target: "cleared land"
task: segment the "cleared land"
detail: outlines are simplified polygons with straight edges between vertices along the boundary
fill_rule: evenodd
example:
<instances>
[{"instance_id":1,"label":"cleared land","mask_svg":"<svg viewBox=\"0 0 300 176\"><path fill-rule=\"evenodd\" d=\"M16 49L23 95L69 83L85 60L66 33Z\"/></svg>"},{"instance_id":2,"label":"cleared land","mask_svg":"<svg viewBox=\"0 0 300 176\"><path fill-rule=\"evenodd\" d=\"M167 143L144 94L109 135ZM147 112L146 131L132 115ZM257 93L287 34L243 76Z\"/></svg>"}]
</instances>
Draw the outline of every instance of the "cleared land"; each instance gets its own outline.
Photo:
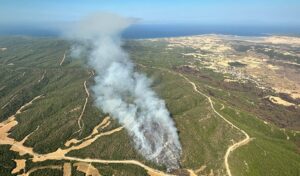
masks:
<instances>
[{"instance_id":1,"label":"cleared land","mask_svg":"<svg viewBox=\"0 0 300 176\"><path fill-rule=\"evenodd\" d=\"M298 175L300 171L300 133L297 132L299 125L297 117L299 113L297 96L298 86L297 58L299 50L296 42L281 44L287 40L281 38L272 43L269 38L240 38L228 36L197 36L193 37L127 41L124 47L136 63L138 71L144 73L154 81L152 87L166 103L177 126L183 149L181 160L182 169L166 173L164 166L158 166L147 161L135 151L130 136L118 123L93 105L93 95L89 88L93 83L93 72L85 64L85 59L71 59L69 55L70 42L50 38L4 37L0 39L0 48L7 48L0 52L0 126L0 133L3 145L0 145L0 171L1 175L96 175L213 175ZM287 86L274 81L284 74ZM270 77L263 77L263 69L268 69ZM273 49L269 53L266 48Z\"/></svg>"}]
</instances>

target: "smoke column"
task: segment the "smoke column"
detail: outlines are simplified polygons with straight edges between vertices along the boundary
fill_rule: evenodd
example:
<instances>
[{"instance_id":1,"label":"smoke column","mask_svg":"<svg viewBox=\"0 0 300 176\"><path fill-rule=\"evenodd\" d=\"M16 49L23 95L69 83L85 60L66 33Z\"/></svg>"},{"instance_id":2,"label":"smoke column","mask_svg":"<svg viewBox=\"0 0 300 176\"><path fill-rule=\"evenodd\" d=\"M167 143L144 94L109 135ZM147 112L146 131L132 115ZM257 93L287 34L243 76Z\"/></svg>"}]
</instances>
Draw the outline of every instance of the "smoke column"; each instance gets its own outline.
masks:
<instances>
[{"instance_id":1,"label":"smoke column","mask_svg":"<svg viewBox=\"0 0 300 176\"><path fill-rule=\"evenodd\" d=\"M95 96L96 105L121 123L132 137L137 151L147 159L155 162L161 165L165 165L169 169L179 168L179 160L181 152L181 146L178 137L177 131L163 100L159 99L155 93L150 87L150 80L144 75L134 71L134 65L130 60L126 52L121 48L122 44L120 33L131 24L135 21L112 14L106 13L100 13L86 18L79 22L69 33L72 38L81 42L88 46L91 50L89 56L89 63L96 71L95 84L92 88Z\"/></svg>"}]
</instances>

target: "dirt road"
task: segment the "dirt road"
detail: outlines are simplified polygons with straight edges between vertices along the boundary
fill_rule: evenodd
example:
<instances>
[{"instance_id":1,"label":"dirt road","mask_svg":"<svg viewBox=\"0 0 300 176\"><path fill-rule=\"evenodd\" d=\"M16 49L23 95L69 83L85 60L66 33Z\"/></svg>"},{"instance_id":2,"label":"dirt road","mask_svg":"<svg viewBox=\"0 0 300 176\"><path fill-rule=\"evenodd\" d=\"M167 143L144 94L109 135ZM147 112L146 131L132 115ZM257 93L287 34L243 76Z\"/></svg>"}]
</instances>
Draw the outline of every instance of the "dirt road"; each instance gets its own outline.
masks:
<instances>
[{"instance_id":1,"label":"dirt road","mask_svg":"<svg viewBox=\"0 0 300 176\"><path fill-rule=\"evenodd\" d=\"M82 118L86 108L86 106L88 102L89 96L89 92L86 85L86 81L84 81L84 87L87 95L85 99L85 102L80 115L78 118L78 122L77 120L79 128L78 132L81 132L84 124L83 125Z\"/></svg>"},{"instance_id":2,"label":"dirt road","mask_svg":"<svg viewBox=\"0 0 300 176\"><path fill-rule=\"evenodd\" d=\"M19 155L23 155L28 154L32 156L32 162L39 162L49 160L66 160L83 162L90 163L118 164L129 164L136 165L145 169L150 175L161 176L167 176L171 175L158 170L149 167L138 161L134 160L107 160L84 158L69 157L65 155L74 150L78 150L84 148L88 146L94 142L102 136L110 135L123 129L123 127L119 127L105 132L99 132L97 128L107 127L107 124L109 124L109 118L104 118L100 124L95 127L91 135L85 138L77 145L76 144L68 147L64 149L58 148L55 152L44 154L35 153L31 147L24 146L25 140L20 141L16 141L15 139L9 137L10 131L15 126L19 123L15 120L15 115L22 113L22 110L30 105L36 100L43 96L37 96L36 98L22 106L16 113L5 121L0 123L0 144L10 145L12 150L19 153ZM23 174L26 176L35 171L48 168L61 170L63 166L45 166L41 167L34 168ZM24 139L28 138L27 135Z\"/></svg>"},{"instance_id":3,"label":"dirt road","mask_svg":"<svg viewBox=\"0 0 300 176\"><path fill-rule=\"evenodd\" d=\"M232 176L228 161L229 156L231 152L232 152L239 147L248 143L249 141L250 143L250 138L248 134L246 132L235 125L228 120L218 112L216 110L213 104L213 102L209 96L205 94L198 90L196 84L189 79L183 75L179 73L180 76L182 77L193 86L194 91L195 91L208 99L209 102L211 107L215 114L216 114L226 122L234 128L236 129L245 135L245 137L244 139L240 141L235 143L228 148L224 157L224 160L226 171L228 175L228 176Z\"/></svg>"},{"instance_id":4,"label":"dirt road","mask_svg":"<svg viewBox=\"0 0 300 176\"><path fill-rule=\"evenodd\" d=\"M86 108L90 95L89 91L87 87L87 81L84 81L84 87L86 94L85 102L82 109L80 116L79 116L77 121L79 128L80 129L73 134L80 132L79 133L80 135L83 129L84 125L83 121L82 123L82 118ZM91 74L88 79L90 79L94 74L94 72L91 72Z\"/></svg>"},{"instance_id":5,"label":"dirt road","mask_svg":"<svg viewBox=\"0 0 300 176\"><path fill-rule=\"evenodd\" d=\"M149 175L154 176L168 176L172 175L152 168L136 160L108 160L85 158L70 157L65 155L71 151L76 150L84 148L88 146L95 141L101 136L110 135L123 129L123 126L109 131L104 132L100 132L96 129L100 127L105 128L109 122L107 117L98 125L97 125L93 131L93 135L85 138L78 145L75 141L75 145L69 146L65 149L58 148L57 151L51 153L45 154L41 154L35 153L31 147L27 147L23 144L26 140L19 142L9 137L8 138L10 129L17 125L18 123L15 119L16 115L21 113L23 109L32 104L33 101L43 96L38 96L28 103L23 106L12 116L5 121L0 124L0 136L1 140L0 144L7 144L12 146L10 149L17 152L21 155L28 154L32 156L32 162L39 162L49 160L65 160L82 162L89 163L115 164L129 164L138 166L143 168L147 171ZM185 76L179 73L174 73L179 75L192 85L195 92L196 92L207 98L213 111L221 118L230 125L234 128L238 130L245 135L245 139L235 143L228 148L224 157L226 170L228 175L232 176L231 171L229 167L228 160L230 153L239 147L246 144L250 141L249 135L243 130L233 124L219 113L215 109L212 99L207 95L198 90L197 85ZM87 95L87 99L89 97L89 93L85 81L84 85ZM57 169L61 169L61 166L55 166L49 168ZM189 171L191 175L195 175L194 171L190 170ZM42 168L37 168L30 171L29 172L33 172L37 169L44 169ZM29 174L28 172L25 175Z\"/></svg>"},{"instance_id":6,"label":"dirt road","mask_svg":"<svg viewBox=\"0 0 300 176\"><path fill-rule=\"evenodd\" d=\"M238 127L232 123L219 113L215 108L212 100L211 97L210 97L199 90L194 82L193 82L185 76L183 74L166 69L157 67L151 67L149 68L157 69L161 70L166 71L172 74L178 75L183 78L190 84L192 85L194 91L203 96L207 98L214 113L221 118L227 123L242 133L245 137L244 139L233 144L227 149L224 158L224 162L226 170L228 176L232 176L228 161L229 156L231 152L232 152L241 146L245 145L251 141L251 139L247 133L243 130ZM139 64L139 66L146 67L145 65Z\"/></svg>"},{"instance_id":7,"label":"dirt road","mask_svg":"<svg viewBox=\"0 0 300 176\"><path fill-rule=\"evenodd\" d=\"M66 52L65 52L61 61L59 65L60 65L61 67L64 62L66 56Z\"/></svg>"},{"instance_id":8,"label":"dirt road","mask_svg":"<svg viewBox=\"0 0 300 176\"><path fill-rule=\"evenodd\" d=\"M165 173L161 171L157 170L145 165L142 163L138 161L134 160L109 160L93 159L87 158L85 159L73 157L64 157L63 159L72 161L76 161L88 163L93 163L110 164L129 164L139 166L143 168L147 171L149 175L162 176L173 176L175 175Z\"/></svg>"}]
</instances>

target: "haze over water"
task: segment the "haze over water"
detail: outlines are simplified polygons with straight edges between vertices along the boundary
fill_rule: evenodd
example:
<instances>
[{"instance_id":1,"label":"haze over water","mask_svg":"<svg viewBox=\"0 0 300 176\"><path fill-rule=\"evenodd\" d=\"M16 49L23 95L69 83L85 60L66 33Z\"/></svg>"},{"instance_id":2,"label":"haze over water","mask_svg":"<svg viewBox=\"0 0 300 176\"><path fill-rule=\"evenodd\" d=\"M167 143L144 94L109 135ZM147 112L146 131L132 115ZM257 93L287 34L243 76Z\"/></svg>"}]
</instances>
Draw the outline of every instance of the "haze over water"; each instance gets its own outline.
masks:
<instances>
[{"instance_id":1,"label":"haze over water","mask_svg":"<svg viewBox=\"0 0 300 176\"><path fill-rule=\"evenodd\" d=\"M191 35L212 34L234 35L245 36L254 36L277 35L287 35L300 36L300 26L247 26L225 25L212 25L172 24L137 24L129 28L123 33L123 37L129 39L157 38L166 37L187 36ZM58 29L50 28L43 28L36 26L13 26L9 27L4 27L0 28L0 35L19 35L42 36L58 36L62 35Z\"/></svg>"},{"instance_id":2,"label":"haze over water","mask_svg":"<svg viewBox=\"0 0 300 176\"><path fill-rule=\"evenodd\" d=\"M16 1L14 0L1 0L0 11L0 35L23 35L46 36L59 36L60 27L61 28L77 21L83 17L92 13L99 12L112 12L125 17L134 18L138 20L138 24L131 27L123 33L125 38L144 38L167 37L206 34L225 34L249 36L258 36L271 34L290 35L300 35L300 0L274 0L270 1L254 0L233 1L231 0L211 0L207 1L191 0L186 1L174 0L169 0L161 1L157 0L147 1L129 0L124 3L118 0L105 1L103 0L92 0L88 3L83 0L55 0L51 1L29 0Z\"/></svg>"}]
</instances>

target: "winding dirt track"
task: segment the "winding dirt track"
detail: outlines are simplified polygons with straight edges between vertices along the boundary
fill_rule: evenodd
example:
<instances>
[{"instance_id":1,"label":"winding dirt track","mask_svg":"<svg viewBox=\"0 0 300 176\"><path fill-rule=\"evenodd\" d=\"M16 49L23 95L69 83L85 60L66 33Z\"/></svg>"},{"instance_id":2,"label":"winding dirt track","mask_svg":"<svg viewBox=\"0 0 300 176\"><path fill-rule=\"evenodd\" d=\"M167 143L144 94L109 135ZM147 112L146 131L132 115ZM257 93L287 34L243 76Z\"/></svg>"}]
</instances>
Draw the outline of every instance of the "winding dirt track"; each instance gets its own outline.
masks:
<instances>
[{"instance_id":1,"label":"winding dirt track","mask_svg":"<svg viewBox=\"0 0 300 176\"><path fill-rule=\"evenodd\" d=\"M244 134L245 138L244 139L233 144L227 149L224 158L224 162L226 170L228 176L232 176L228 161L229 156L231 152L244 145L245 145L251 141L251 139L249 135L246 132L235 125L228 120L218 112L217 112L215 108L212 100L209 96L198 90L198 89L195 83L193 82L185 76L183 74L166 69L155 67L149 67L152 68L161 70L166 71L173 74L178 75L186 80L188 83L192 85L194 91L207 98L209 102L211 107L215 114L216 114L221 118L227 123L239 131ZM140 64L139 65L143 67L147 67L147 66Z\"/></svg>"},{"instance_id":2,"label":"winding dirt track","mask_svg":"<svg viewBox=\"0 0 300 176\"><path fill-rule=\"evenodd\" d=\"M245 135L245 137L244 139L240 141L235 143L228 148L224 157L226 170L228 175L228 176L232 176L231 171L229 167L228 159L231 152L232 152L239 147L246 144L251 141L250 137L249 136L246 132L235 125L228 120L218 112L216 110L214 107L213 102L209 96L199 91L195 83L190 80L186 77L184 75L180 74L181 78L182 77L190 83L193 87L194 91L195 91L200 94L206 97L209 101L211 107L214 112L225 121L233 127Z\"/></svg>"},{"instance_id":3,"label":"winding dirt track","mask_svg":"<svg viewBox=\"0 0 300 176\"><path fill-rule=\"evenodd\" d=\"M11 145L11 150L18 152L20 156L27 154L32 155L32 162L40 162L48 160L62 160L77 161L89 163L115 164L129 164L138 166L143 168L147 171L149 175L162 176L171 176L171 174L167 174L161 171L152 168L147 166L140 162L135 160L106 160L85 158L70 157L65 155L71 151L78 150L84 148L88 146L95 141L100 137L110 135L123 129L123 127L119 127L109 131L103 132L99 132L96 128L102 127L106 127L109 122L107 117L100 124L95 127L91 136L83 139L80 144L76 145L72 145L72 146L65 149L58 148L55 152L44 154L35 153L31 147L24 146L25 139L19 142L14 139L9 137L9 131L19 123L15 120L15 116L21 113L23 109L24 109L30 105L36 100L43 96L37 96L36 98L22 106L16 113L5 121L0 123L0 145L2 144ZM45 166L41 167L33 168L22 175L27 176L31 173L41 169L47 169L45 168L56 169L62 169L62 166Z\"/></svg>"},{"instance_id":4,"label":"winding dirt track","mask_svg":"<svg viewBox=\"0 0 300 176\"><path fill-rule=\"evenodd\" d=\"M45 70L42 75L40 79L38 80L38 84L39 83L44 79L45 75L47 72L47 70Z\"/></svg>"},{"instance_id":5,"label":"winding dirt track","mask_svg":"<svg viewBox=\"0 0 300 176\"><path fill-rule=\"evenodd\" d=\"M51 165L47 166L42 166L34 168L28 171L27 173L23 174L23 176L30 176L30 174L38 170L49 169L53 169L62 170L63 169L62 166L58 165Z\"/></svg>"},{"instance_id":6,"label":"winding dirt track","mask_svg":"<svg viewBox=\"0 0 300 176\"><path fill-rule=\"evenodd\" d=\"M84 159L75 157L65 157L62 159L73 161L77 161L89 163L93 163L110 164L129 164L139 166L143 168L147 171L149 175L162 176L173 176L175 175L169 174L167 174L161 171L157 170L145 165L142 163L136 160L110 160L92 159L88 158Z\"/></svg>"},{"instance_id":7,"label":"winding dirt track","mask_svg":"<svg viewBox=\"0 0 300 176\"><path fill-rule=\"evenodd\" d=\"M9 118L4 122L0 123L0 133L1 131L5 134L1 138L0 144L7 144L12 146L10 150L18 151L20 155L29 154L33 156L32 161L37 162L48 160L65 160L83 162L90 163L113 164L126 164L135 165L143 168L147 171L149 175L158 176L171 176L171 174L165 173L161 171L152 168L136 160L107 160L97 159L85 158L71 157L65 155L72 150L77 150L86 147L98 139L99 137L112 134L123 129L123 127L116 128L110 131L99 133L98 132L97 129L94 129L98 134L93 137L85 139L81 144L77 145L73 145L65 149L59 149L54 152L46 154L39 154L34 152L32 148L23 145L24 139L20 142L16 141L12 138L8 137L9 131L12 127L16 126L18 122L15 120L15 116L21 113L23 109L32 104L33 101L42 97L43 96L38 96L31 101L20 108L14 115ZM246 144L250 141L249 135L243 130L233 124L219 113L214 108L213 102L209 96L199 91L195 83L190 80L185 76L179 73L168 70L167 71L175 74L180 76L193 86L194 91L200 94L208 99L211 107L214 112L215 113L234 128L238 130L246 136L245 139L235 143L228 148L224 157L226 170L228 175L232 176L231 171L229 167L228 160L229 154L239 147ZM57 169L62 169L62 166L50 166L50 168ZM84 84L87 95L89 98L89 93L85 82ZM191 175L196 175L193 170L188 170ZM94 128L108 124L103 122L98 126L98 125ZM41 167L31 170L31 173L37 169L44 169ZM29 175L28 171L25 175Z\"/></svg>"},{"instance_id":8,"label":"winding dirt track","mask_svg":"<svg viewBox=\"0 0 300 176\"><path fill-rule=\"evenodd\" d=\"M61 67L64 62L66 54L66 52L65 52L61 61L59 65L60 65Z\"/></svg>"},{"instance_id":9,"label":"winding dirt track","mask_svg":"<svg viewBox=\"0 0 300 176\"><path fill-rule=\"evenodd\" d=\"M80 115L78 119L78 121L79 131L77 132L82 131L83 125L82 118L86 108L87 103L88 103L89 96L89 92L86 85L86 81L84 81L84 85L85 91L87 95L86 99L85 97L85 102Z\"/></svg>"},{"instance_id":10,"label":"winding dirt track","mask_svg":"<svg viewBox=\"0 0 300 176\"><path fill-rule=\"evenodd\" d=\"M82 120L82 118L86 108L86 106L88 102L90 95L89 91L87 87L87 81L84 81L84 87L86 94L85 102L80 115L78 118L77 122L79 127L79 130L74 133L74 134L79 132L80 135L83 129L84 125L84 124ZM91 72L91 74L88 79L90 79L93 75L94 77L94 72Z\"/></svg>"}]
</instances>

